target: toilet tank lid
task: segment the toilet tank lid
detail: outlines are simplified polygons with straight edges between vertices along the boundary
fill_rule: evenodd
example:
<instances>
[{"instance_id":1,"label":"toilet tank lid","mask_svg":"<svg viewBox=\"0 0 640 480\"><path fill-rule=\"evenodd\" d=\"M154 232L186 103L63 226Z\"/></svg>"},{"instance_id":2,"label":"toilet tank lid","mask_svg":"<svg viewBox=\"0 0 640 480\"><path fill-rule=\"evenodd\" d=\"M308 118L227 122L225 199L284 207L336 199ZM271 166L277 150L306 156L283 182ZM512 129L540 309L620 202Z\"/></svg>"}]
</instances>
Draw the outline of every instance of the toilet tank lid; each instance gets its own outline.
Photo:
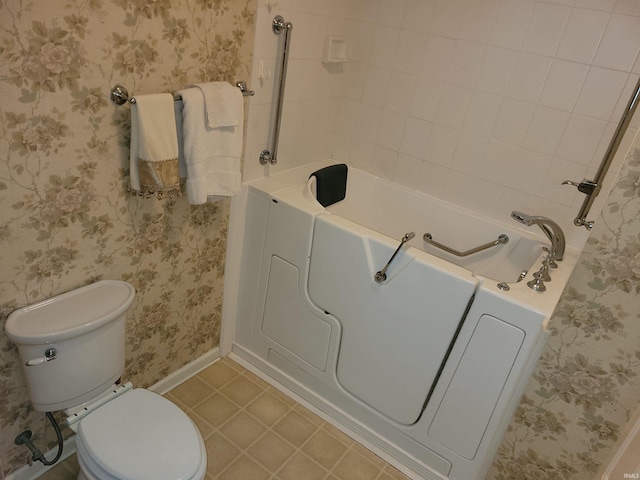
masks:
<instances>
[{"instance_id":1,"label":"toilet tank lid","mask_svg":"<svg viewBox=\"0 0 640 480\"><path fill-rule=\"evenodd\" d=\"M5 331L8 337L18 345L37 345L63 341L85 334L102 326L126 312L132 303L135 293L133 286L126 282L114 280L103 280L19 309L10 314L5 325Z\"/></svg>"}]
</instances>

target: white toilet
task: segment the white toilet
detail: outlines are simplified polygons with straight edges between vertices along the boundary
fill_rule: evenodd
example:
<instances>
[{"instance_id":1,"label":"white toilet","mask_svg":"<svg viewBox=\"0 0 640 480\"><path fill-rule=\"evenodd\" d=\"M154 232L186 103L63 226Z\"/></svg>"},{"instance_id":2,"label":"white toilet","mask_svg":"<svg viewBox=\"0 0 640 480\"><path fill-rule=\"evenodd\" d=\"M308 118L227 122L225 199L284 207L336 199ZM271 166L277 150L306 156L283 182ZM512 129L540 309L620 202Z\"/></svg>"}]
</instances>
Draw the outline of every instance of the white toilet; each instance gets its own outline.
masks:
<instances>
[{"instance_id":1,"label":"white toilet","mask_svg":"<svg viewBox=\"0 0 640 480\"><path fill-rule=\"evenodd\" d=\"M145 389L133 389L132 384L116 385L124 369L125 351L125 315L135 296L134 288L127 282L104 280L17 310L9 316L5 328L7 336L17 344L32 404L36 410L46 412L62 410L68 415L67 424L76 431L77 456L81 471L78 479L99 480L201 480L206 476L206 450L201 434L189 417L173 403L163 397Z\"/></svg>"}]
</instances>

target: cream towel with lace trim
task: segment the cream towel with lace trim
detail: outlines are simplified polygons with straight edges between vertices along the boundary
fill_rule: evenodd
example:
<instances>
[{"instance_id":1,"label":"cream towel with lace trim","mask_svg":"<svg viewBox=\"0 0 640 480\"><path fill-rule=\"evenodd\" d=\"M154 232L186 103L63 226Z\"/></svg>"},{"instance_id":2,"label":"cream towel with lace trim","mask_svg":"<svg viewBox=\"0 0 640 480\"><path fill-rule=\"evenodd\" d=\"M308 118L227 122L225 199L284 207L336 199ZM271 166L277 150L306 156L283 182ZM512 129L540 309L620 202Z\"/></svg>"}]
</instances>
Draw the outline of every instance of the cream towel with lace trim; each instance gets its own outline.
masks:
<instances>
[{"instance_id":1,"label":"cream towel with lace trim","mask_svg":"<svg viewBox=\"0 0 640 480\"><path fill-rule=\"evenodd\" d=\"M178 141L173 95L168 93L160 94L136 95L136 101L131 107L130 180L130 188L132 192L148 198L154 195L161 199L164 195L172 197L181 195L181 189Z\"/></svg>"}]
</instances>

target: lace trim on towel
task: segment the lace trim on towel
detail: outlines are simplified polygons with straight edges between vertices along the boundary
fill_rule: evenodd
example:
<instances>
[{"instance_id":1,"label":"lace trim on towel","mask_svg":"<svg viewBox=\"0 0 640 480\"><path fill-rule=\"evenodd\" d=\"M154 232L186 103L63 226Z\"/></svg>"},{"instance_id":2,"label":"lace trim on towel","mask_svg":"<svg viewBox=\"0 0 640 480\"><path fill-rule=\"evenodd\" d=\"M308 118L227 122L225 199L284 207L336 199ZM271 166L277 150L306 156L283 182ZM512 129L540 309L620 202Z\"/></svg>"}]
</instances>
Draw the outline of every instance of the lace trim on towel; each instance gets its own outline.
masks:
<instances>
[{"instance_id":1,"label":"lace trim on towel","mask_svg":"<svg viewBox=\"0 0 640 480\"><path fill-rule=\"evenodd\" d=\"M178 158L152 162L139 159L138 164L140 183L140 190L128 189L132 194L136 194L141 197L150 198L157 194L158 199L162 199L166 195L170 198L177 196L182 196L182 187L183 183L180 179Z\"/></svg>"}]
</instances>

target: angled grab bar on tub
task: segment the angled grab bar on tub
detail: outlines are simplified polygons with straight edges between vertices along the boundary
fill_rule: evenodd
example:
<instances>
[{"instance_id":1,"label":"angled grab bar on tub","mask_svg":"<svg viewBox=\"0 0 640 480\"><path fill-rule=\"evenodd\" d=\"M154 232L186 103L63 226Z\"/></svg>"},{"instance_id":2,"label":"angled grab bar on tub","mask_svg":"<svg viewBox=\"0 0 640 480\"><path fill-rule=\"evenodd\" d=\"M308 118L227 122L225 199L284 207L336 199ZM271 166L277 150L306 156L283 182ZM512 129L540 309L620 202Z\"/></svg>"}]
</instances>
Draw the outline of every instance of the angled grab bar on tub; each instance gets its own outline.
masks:
<instances>
[{"instance_id":1,"label":"angled grab bar on tub","mask_svg":"<svg viewBox=\"0 0 640 480\"><path fill-rule=\"evenodd\" d=\"M404 245L406 243L416 236L414 232L409 232L404 235L399 246L397 248L383 269L379 271L375 274L374 279L377 283L383 283L387 279L386 272L392 262L400 250Z\"/></svg>"},{"instance_id":2,"label":"angled grab bar on tub","mask_svg":"<svg viewBox=\"0 0 640 480\"><path fill-rule=\"evenodd\" d=\"M435 241L430 233L425 233L423 236L423 240L427 243L432 245L456 256L461 257L468 256L498 245L508 243L509 238L506 234L502 234L495 240L482 245L463 252L458 251L451 248L447 246Z\"/></svg>"}]
</instances>

